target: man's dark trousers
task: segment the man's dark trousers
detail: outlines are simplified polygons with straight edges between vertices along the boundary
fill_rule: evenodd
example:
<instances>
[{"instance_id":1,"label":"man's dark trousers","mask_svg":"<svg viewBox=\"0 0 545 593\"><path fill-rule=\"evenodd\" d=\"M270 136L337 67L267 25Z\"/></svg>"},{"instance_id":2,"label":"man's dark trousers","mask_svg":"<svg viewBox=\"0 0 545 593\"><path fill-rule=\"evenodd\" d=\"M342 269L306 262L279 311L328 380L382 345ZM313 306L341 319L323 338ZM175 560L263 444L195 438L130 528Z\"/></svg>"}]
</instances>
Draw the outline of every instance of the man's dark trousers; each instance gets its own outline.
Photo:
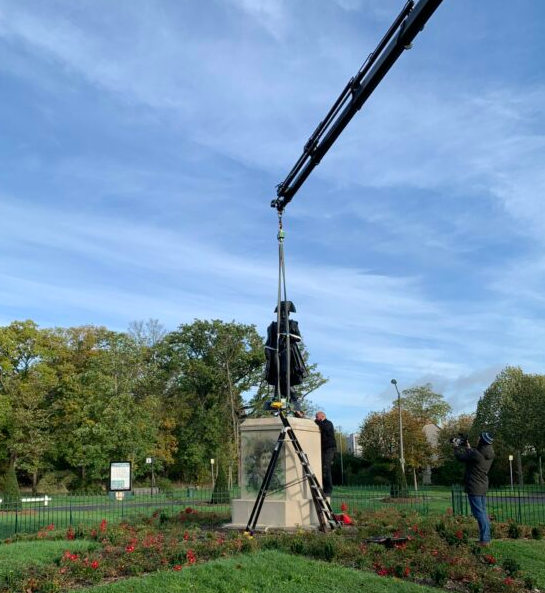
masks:
<instances>
[{"instance_id":1,"label":"man's dark trousers","mask_svg":"<svg viewBox=\"0 0 545 593\"><path fill-rule=\"evenodd\" d=\"M479 541L483 543L489 543L491 538L490 525L486 508L486 496L477 496L468 494L468 498L473 516L477 520L479 528Z\"/></svg>"},{"instance_id":2,"label":"man's dark trousers","mask_svg":"<svg viewBox=\"0 0 545 593\"><path fill-rule=\"evenodd\" d=\"M323 488L325 496L330 497L332 493L333 488L331 468L332 468L332 464L335 453L335 448L328 448L322 451L322 478Z\"/></svg>"}]
</instances>

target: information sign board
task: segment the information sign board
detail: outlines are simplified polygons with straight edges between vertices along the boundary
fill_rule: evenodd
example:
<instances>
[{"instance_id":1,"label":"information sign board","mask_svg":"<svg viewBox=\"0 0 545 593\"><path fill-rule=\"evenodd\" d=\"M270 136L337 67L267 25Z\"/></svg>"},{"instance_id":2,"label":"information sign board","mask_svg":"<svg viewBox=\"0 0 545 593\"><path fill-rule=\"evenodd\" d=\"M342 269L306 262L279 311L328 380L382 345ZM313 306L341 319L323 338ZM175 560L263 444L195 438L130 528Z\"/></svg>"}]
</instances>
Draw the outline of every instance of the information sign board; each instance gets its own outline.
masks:
<instances>
[{"instance_id":1,"label":"information sign board","mask_svg":"<svg viewBox=\"0 0 545 593\"><path fill-rule=\"evenodd\" d=\"M131 461L125 461L123 462L110 462L110 478L109 491L130 491L132 487L131 474Z\"/></svg>"}]
</instances>

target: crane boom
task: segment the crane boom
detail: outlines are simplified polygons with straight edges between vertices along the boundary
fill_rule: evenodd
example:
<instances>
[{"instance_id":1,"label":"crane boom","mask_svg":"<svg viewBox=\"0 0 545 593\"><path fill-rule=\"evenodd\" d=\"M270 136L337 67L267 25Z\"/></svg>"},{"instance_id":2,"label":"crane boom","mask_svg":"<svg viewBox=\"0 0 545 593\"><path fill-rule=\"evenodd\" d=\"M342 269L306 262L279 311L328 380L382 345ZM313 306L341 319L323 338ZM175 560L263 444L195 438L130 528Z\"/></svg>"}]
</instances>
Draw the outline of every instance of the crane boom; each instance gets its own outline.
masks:
<instances>
[{"instance_id":1,"label":"crane boom","mask_svg":"<svg viewBox=\"0 0 545 593\"><path fill-rule=\"evenodd\" d=\"M443 0L420 0L417 4L412 0L408 0L404 7L373 52L369 56L355 76L351 78L326 116L313 133L305 145L303 153L285 179L277 187L277 196L270 205L281 213L311 173L334 143L353 117L361 108L377 86L405 49L409 49L415 37L423 28Z\"/></svg>"}]
</instances>

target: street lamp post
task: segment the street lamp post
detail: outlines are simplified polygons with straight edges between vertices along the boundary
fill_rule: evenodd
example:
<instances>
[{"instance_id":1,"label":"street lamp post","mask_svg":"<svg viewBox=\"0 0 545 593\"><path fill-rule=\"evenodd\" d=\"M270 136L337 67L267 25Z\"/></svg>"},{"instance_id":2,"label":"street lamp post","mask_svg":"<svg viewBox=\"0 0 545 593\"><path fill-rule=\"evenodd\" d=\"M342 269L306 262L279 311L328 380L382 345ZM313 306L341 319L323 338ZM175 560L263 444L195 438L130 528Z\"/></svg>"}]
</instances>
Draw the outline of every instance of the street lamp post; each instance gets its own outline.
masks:
<instances>
[{"instance_id":1,"label":"street lamp post","mask_svg":"<svg viewBox=\"0 0 545 593\"><path fill-rule=\"evenodd\" d=\"M151 482L150 495L153 496L154 490L154 474L153 457L149 457L147 458L146 459L146 464L150 465L151 467Z\"/></svg>"},{"instance_id":2,"label":"street lamp post","mask_svg":"<svg viewBox=\"0 0 545 593\"><path fill-rule=\"evenodd\" d=\"M513 459L514 459L513 455L510 455L508 456L510 468L510 480L511 490L515 489L514 488L513 477Z\"/></svg>"},{"instance_id":3,"label":"street lamp post","mask_svg":"<svg viewBox=\"0 0 545 593\"><path fill-rule=\"evenodd\" d=\"M215 481L214 468L215 460L216 459L212 458L210 460L211 467L212 483L212 487L214 490L215 485Z\"/></svg>"},{"instance_id":4,"label":"street lamp post","mask_svg":"<svg viewBox=\"0 0 545 593\"><path fill-rule=\"evenodd\" d=\"M397 393L398 399L399 426L400 451L400 460L401 470L404 477L405 474L405 461L404 457L403 436L403 424L402 419L401 400L401 396L398 388L396 379L392 379L391 382L394 386Z\"/></svg>"}]
</instances>

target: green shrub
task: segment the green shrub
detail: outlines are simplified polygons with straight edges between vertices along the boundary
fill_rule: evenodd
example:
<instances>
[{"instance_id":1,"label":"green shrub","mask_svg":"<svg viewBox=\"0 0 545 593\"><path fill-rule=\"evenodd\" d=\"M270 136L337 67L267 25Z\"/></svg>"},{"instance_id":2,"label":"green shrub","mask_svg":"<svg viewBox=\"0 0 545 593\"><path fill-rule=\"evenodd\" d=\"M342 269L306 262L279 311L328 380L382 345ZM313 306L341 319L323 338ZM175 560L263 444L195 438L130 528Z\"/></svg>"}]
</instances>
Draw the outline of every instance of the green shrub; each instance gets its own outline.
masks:
<instances>
[{"instance_id":1,"label":"green shrub","mask_svg":"<svg viewBox=\"0 0 545 593\"><path fill-rule=\"evenodd\" d=\"M290 546L291 552L294 554L300 555L304 553L305 546L304 545L303 541L299 538L294 538L291 543Z\"/></svg>"},{"instance_id":2,"label":"green shrub","mask_svg":"<svg viewBox=\"0 0 545 593\"><path fill-rule=\"evenodd\" d=\"M78 479L77 475L70 471L55 471L46 473L38 483L37 488L38 492L42 494L66 494L71 490L73 485L77 483Z\"/></svg>"},{"instance_id":3,"label":"green shrub","mask_svg":"<svg viewBox=\"0 0 545 593\"><path fill-rule=\"evenodd\" d=\"M505 571L510 575L515 575L519 571L521 567L519 561L514 558L508 557L503 560L502 566Z\"/></svg>"},{"instance_id":4,"label":"green shrub","mask_svg":"<svg viewBox=\"0 0 545 593\"><path fill-rule=\"evenodd\" d=\"M532 590L536 589L537 588L537 584L536 580L532 576L528 575L524 577L524 583L525 589Z\"/></svg>"},{"instance_id":5,"label":"green shrub","mask_svg":"<svg viewBox=\"0 0 545 593\"><path fill-rule=\"evenodd\" d=\"M522 533L520 526L515 523L513 521L509 523L508 530L508 537L512 539L518 539L521 537Z\"/></svg>"},{"instance_id":6,"label":"green shrub","mask_svg":"<svg viewBox=\"0 0 545 593\"><path fill-rule=\"evenodd\" d=\"M230 504L230 494L228 488L227 476L224 465L223 463L218 463L218 472L210 502L213 504Z\"/></svg>"},{"instance_id":7,"label":"green shrub","mask_svg":"<svg viewBox=\"0 0 545 593\"><path fill-rule=\"evenodd\" d=\"M434 568L431 574L431 576L435 584L439 587L443 587L448 579L448 568L445 564L440 564Z\"/></svg>"},{"instance_id":8,"label":"green shrub","mask_svg":"<svg viewBox=\"0 0 545 593\"><path fill-rule=\"evenodd\" d=\"M536 540L541 540L543 537L543 528L539 526L538 526L531 528L531 537Z\"/></svg>"},{"instance_id":9,"label":"green shrub","mask_svg":"<svg viewBox=\"0 0 545 593\"><path fill-rule=\"evenodd\" d=\"M171 481L166 477L160 476L155 478L155 484L158 489L162 492L168 495L174 493L174 487Z\"/></svg>"},{"instance_id":10,"label":"green shrub","mask_svg":"<svg viewBox=\"0 0 545 593\"><path fill-rule=\"evenodd\" d=\"M10 510L15 508L19 505L20 497L20 492L14 465L8 465L0 479L0 490L2 501L1 508L5 510Z\"/></svg>"}]
</instances>

